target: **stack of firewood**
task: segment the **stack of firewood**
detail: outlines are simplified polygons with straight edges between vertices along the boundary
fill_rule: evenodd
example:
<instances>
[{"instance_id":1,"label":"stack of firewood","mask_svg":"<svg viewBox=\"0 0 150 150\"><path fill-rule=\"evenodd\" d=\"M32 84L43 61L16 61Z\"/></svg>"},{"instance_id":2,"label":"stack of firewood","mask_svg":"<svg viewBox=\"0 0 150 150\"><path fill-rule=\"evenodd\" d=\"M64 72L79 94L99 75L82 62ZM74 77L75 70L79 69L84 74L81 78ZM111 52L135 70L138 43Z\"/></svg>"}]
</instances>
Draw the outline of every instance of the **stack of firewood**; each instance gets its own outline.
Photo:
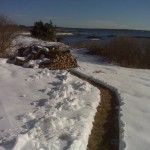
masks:
<instances>
[{"instance_id":1,"label":"stack of firewood","mask_svg":"<svg viewBox=\"0 0 150 150\"><path fill-rule=\"evenodd\" d=\"M70 50L66 49L67 50L61 50L60 47L56 46L48 46L50 47L42 46L29 46L31 47L27 47L21 48L18 50L17 57L16 56L14 62L16 65L25 66L32 68L36 65L37 65L37 61L38 63L38 67L41 68L48 68L52 70L63 69L72 68L77 67L77 62L75 58L71 55ZM31 62L32 60L32 64ZM36 63L34 63L35 61Z\"/></svg>"}]
</instances>

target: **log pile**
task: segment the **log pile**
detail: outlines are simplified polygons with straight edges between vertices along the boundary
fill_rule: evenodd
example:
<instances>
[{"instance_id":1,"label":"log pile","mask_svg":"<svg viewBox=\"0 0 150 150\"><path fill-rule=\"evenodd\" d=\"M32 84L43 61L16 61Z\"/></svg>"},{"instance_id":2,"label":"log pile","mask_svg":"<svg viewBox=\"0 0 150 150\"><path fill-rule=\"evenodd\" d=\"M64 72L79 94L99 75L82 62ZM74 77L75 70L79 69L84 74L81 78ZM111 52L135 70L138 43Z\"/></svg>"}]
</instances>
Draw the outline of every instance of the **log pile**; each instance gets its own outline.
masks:
<instances>
[{"instance_id":1,"label":"log pile","mask_svg":"<svg viewBox=\"0 0 150 150\"><path fill-rule=\"evenodd\" d=\"M47 68L51 70L58 70L72 68L77 67L77 62L75 58L71 55L70 50L62 50L57 46L48 46L50 47L42 46L29 46L31 47L26 47L18 49L17 57L15 58L14 62L16 65L30 67L28 68L32 68L38 65L39 68Z\"/></svg>"}]
</instances>

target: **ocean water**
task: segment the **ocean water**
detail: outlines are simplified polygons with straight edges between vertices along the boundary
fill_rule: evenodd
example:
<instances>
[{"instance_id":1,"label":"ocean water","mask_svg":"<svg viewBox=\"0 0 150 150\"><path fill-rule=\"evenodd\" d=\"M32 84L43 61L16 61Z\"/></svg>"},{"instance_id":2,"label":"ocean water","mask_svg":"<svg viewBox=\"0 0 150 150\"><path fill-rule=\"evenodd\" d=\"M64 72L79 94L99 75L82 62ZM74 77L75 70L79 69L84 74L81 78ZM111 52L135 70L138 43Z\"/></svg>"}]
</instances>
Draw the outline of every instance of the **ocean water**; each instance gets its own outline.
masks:
<instances>
[{"instance_id":1,"label":"ocean water","mask_svg":"<svg viewBox=\"0 0 150 150\"><path fill-rule=\"evenodd\" d=\"M94 40L98 40L102 42L106 42L117 36L130 36L134 37L138 39L143 38L150 39L150 31L138 30L134 30L118 29L74 29L66 28L67 32L72 33L74 34L71 36L64 36L63 38L63 42L68 43L80 42L85 41Z\"/></svg>"}]
</instances>

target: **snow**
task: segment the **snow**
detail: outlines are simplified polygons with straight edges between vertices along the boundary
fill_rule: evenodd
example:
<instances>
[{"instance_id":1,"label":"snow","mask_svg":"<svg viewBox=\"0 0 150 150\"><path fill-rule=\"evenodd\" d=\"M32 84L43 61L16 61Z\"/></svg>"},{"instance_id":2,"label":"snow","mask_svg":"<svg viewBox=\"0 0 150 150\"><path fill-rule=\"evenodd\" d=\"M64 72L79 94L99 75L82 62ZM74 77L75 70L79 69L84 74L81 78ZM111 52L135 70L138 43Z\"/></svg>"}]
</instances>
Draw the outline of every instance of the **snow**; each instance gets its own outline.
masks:
<instances>
[{"instance_id":1,"label":"snow","mask_svg":"<svg viewBox=\"0 0 150 150\"><path fill-rule=\"evenodd\" d=\"M115 91L118 97L120 104L120 117L119 115L120 123L120 150L149 150L150 148L150 70L146 69L135 69L125 68L113 65L105 62L102 58L92 55L88 55L86 49L72 49L72 53L76 56L80 68L72 69L72 71L78 73L84 77L89 78L102 84L110 88Z\"/></svg>"},{"instance_id":2,"label":"snow","mask_svg":"<svg viewBox=\"0 0 150 150\"><path fill-rule=\"evenodd\" d=\"M96 113L96 108L100 101L100 91L96 88L92 86L88 83L72 75L65 70L59 71L51 71L47 69L33 69L25 68L11 64L7 64L5 59L0 59L0 128L0 150L7 149L19 150L36 149L48 149L57 150L66 149L71 150L86 149L88 141L88 137L91 131L95 113Z\"/></svg>"},{"instance_id":3,"label":"snow","mask_svg":"<svg viewBox=\"0 0 150 150\"><path fill-rule=\"evenodd\" d=\"M97 41L101 39L98 38L92 38L89 40Z\"/></svg>"},{"instance_id":4,"label":"snow","mask_svg":"<svg viewBox=\"0 0 150 150\"><path fill-rule=\"evenodd\" d=\"M47 46L52 46L56 45L61 46L67 46L65 44L57 42L51 42L45 41L38 39L28 36L22 35L20 35L16 37L13 42L14 45L17 44L24 47L29 46L35 45L44 46L42 45Z\"/></svg>"},{"instance_id":5,"label":"snow","mask_svg":"<svg viewBox=\"0 0 150 150\"><path fill-rule=\"evenodd\" d=\"M17 56L16 58L21 60L24 61L25 61L25 57L21 57Z\"/></svg>"},{"instance_id":6,"label":"snow","mask_svg":"<svg viewBox=\"0 0 150 150\"><path fill-rule=\"evenodd\" d=\"M58 36L62 35L60 36L67 36L65 35L69 36L72 36L73 34L74 33L65 32L67 33L63 32L59 32L55 34Z\"/></svg>"},{"instance_id":7,"label":"snow","mask_svg":"<svg viewBox=\"0 0 150 150\"><path fill-rule=\"evenodd\" d=\"M40 47L40 46L44 47L42 46L60 46L62 50L63 49L68 47L68 46L62 43L58 42L51 42L45 41L38 39L32 37L27 34L29 33L24 32L26 33L20 33L13 41L11 45L11 49L6 50L9 51L9 52L11 55L15 55L18 49L22 47L34 46L35 45ZM45 51L48 51L47 47L46 49L45 47Z\"/></svg>"},{"instance_id":8,"label":"snow","mask_svg":"<svg viewBox=\"0 0 150 150\"><path fill-rule=\"evenodd\" d=\"M88 138L92 128L93 118L96 112L96 108L100 101L100 91L88 83L78 78L63 70L53 71L46 69L35 69L25 68L6 63L6 59L0 59L0 138L0 150L11 150L9 149L17 150L38 149L42 150L46 149L59 150L65 149L66 150L84 150L87 148ZM120 144L120 150L149 150L150 144L150 70L146 69L135 69L125 68L110 64L101 58L93 55L88 55L86 49L72 49L72 53L76 56L80 67L76 69L71 69L70 71L76 72L84 77L89 78L108 87L117 94L120 104L119 108ZM13 42L19 46L32 46L35 44L41 46L45 46L60 45L64 48L68 46L61 43L53 42L47 42L24 35L19 35ZM15 46L14 51L18 48Z\"/></svg>"},{"instance_id":9,"label":"snow","mask_svg":"<svg viewBox=\"0 0 150 150\"><path fill-rule=\"evenodd\" d=\"M20 35L24 35L29 36L32 34L29 32L21 32Z\"/></svg>"}]
</instances>

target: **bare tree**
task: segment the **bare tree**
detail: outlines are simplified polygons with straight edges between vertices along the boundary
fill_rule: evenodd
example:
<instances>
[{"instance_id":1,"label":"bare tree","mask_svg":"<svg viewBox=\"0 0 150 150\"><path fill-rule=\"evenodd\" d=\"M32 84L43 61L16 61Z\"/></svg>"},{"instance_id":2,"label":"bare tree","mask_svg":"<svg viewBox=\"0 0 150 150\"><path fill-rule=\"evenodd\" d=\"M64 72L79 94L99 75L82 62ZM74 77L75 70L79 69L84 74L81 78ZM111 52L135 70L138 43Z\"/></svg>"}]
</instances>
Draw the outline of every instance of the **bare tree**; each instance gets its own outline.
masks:
<instances>
[{"instance_id":1,"label":"bare tree","mask_svg":"<svg viewBox=\"0 0 150 150\"><path fill-rule=\"evenodd\" d=\"M6 50L11 47L12 40L13 40L15 36L15 32L17 31L17 26L15 22L11 20L8 16L2 15L0 15L0 57L7 57L9 56L9 52L7 51Z\"/></svg>"}]
</instances>

